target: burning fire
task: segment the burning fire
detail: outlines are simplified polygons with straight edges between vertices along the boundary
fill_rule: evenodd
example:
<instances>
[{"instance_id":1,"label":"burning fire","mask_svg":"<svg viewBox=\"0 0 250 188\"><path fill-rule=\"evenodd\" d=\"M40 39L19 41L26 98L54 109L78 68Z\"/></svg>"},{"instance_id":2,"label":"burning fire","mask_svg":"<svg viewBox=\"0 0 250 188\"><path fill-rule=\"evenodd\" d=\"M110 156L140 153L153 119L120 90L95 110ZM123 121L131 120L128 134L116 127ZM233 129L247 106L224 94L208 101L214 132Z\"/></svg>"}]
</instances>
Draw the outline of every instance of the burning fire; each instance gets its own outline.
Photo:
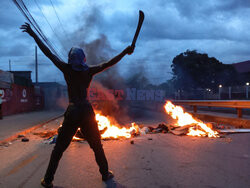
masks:
<instances>
[{"instance_id":1,"label":"burning fire","mask_svg":"<svg viewBox=\"0 0 250 188\"><path fill-rule=\"evenodd\" d=\"M110 120L106 117L98 113L97 113L95 117L98 124L98 128L101 133L101 138L104 139L113 138L111 139L124 138L131 138L132 134L138 133L139 131L139 126L134 123L131 124L131 127L127 128L125 127L121 127L120 129L119 125L113 125ZM75 137L74 135L73 140L81 140L83 139L76 136ZM78 132L80 129L81 128L78 128Z\"/></svg>"},{"instance_id":2,"label":"burning fire","mask_svg":"<svg viewBox=\"0 0 250 188\"><path fill-rule=\"evenodd\" d=\"M76 136L75 137L74 135L73 140L77 141L78 140L83 140L83 139ZM78 128L78 131L80 131L80 128Z\"/></svg>"},{"instance_id":3,"label":"burning fire","mask_svg":"<svg viewBox=\"0 0 250 188\"><path fill-rule=\"evenodd\" d=\"M99 114L95 114L97 115L95 116L97 121L99 130L105 130L106 128L106 131L102 134L101 135L102 138L118 138L120 137L129 138L131 137L133 132L136 133L139 131L139 127L134 123L131 124L133 125L129 128L124 127L120 128L118 126L114 125L111 124L110 120L106 117Z\"/></svg>"},{"instance_id":4,"label":"burning fire","mask_svg":"<svg viewBox=\"0 0 250 188\"><path fill-rule=\"evenodd\" d=\"M189 128L187 135L192 136L202 136L215 137L219 137L218 132L213 130L200 120L197 120L192 117L192 115L184 111L182 107L173 105L173 104L169 101L168 100L164 107L166 112L174 119L178 120L177 121L176 125L181 127L187 125L194 125Z\"/></svg>"}]
</instances>

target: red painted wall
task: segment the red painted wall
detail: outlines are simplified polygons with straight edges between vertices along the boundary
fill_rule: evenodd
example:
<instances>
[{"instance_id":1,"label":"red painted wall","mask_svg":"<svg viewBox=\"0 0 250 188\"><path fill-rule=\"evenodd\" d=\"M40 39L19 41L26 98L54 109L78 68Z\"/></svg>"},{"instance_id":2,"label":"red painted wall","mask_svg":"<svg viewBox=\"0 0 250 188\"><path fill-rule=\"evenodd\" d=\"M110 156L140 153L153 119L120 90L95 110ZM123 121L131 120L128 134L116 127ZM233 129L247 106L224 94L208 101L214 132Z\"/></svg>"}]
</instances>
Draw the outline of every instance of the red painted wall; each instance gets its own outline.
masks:
<instances>
[{"instance_id":1,"label":"red painted wall","mask_svg":"<svg viewBox=\"0 0 250 188\"><path fill-rule=\"evenodd\" d=\"M3 98L2 109L3 116L19 113L43 109L44 105L44 99L42 94L36 95L35 94L34 87L29 87L21 86L14 84L11 85L13 86L9 89L1 89L5 91L4 92Z\"/></svg>"}]
</instances>

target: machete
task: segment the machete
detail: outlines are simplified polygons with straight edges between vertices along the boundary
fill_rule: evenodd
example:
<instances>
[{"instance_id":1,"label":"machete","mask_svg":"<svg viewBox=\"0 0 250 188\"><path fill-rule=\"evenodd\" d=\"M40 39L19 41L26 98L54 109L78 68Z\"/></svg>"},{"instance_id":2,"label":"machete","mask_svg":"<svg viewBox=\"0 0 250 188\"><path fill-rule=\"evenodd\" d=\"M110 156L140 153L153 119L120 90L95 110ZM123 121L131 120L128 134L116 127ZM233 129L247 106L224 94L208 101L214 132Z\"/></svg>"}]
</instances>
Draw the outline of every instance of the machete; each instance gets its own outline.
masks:
<instances>
[{"instance_id":1,"label":"machete","mask_svg":"<svg viewBox=\"0 0 250 188\"><path fill-rule=\"evenodd\" d=\"M139 10L139 19L136 31L131 45L133 47L135 47L135 44L137 40L139 33L141 29L141 27L143 23L144 19L144 15L143 11Z\"/></svg>"}]
</instances>

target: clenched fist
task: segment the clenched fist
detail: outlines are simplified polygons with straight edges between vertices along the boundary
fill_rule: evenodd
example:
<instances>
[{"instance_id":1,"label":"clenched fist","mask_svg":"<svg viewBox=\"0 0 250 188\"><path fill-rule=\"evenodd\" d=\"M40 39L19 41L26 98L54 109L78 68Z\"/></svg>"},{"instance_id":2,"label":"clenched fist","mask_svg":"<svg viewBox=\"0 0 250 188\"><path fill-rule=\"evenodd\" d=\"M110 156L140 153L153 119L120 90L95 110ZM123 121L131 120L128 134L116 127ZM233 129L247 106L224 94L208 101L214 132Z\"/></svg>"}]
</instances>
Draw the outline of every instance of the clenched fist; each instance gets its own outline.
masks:
<instances>
[{"instance_id":1,"label":"clenched fist","mask_svg":"<svg viewBox=\"0 0 250 188\"><path fill-rule=\"evenodd\" d=\"M133 46L129 46L125 49L124 50L123 52L129 55L131 55L133 53L134 49L134 47Z\"/></svg>"}]
</instances>

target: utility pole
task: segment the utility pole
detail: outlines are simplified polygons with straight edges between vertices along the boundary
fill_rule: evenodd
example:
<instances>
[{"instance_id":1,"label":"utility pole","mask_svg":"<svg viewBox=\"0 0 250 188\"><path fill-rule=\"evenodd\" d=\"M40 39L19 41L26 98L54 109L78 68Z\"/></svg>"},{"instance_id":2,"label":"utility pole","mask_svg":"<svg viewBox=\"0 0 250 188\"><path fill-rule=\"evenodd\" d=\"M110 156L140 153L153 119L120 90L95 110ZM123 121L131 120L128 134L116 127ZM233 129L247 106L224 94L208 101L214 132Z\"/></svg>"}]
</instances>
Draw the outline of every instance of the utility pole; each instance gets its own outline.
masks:
<instances>
[{"instance_id":1,"label":"utility pole","mask_svg":"<svg viewBox=\"0 0 250 188\"><path fill-rule=\"evenodd\" d=\"M221 83L219 86L219 100L221 100L222 87Z\"/></svg>"},{"instance_id":2,"label":"utility pole","mask_svg":"<svg viewBox=\"0 0 250 188\"><path fill-rule=\"evenodd\" d=\"M249 97L249 93L248 95L249 89L249 82L247 82L246 85L246 99L250 98Z\"/></svg>"},{"instance_id":3,"label":"utility pole","mask_svg":"<svg viewBox=\"0 0 250 188\"><path fill-rule=\"evenodd\" d=\"M11 71L11 60L9 60L9 71Z\"/></svg>"},{"instance_id":4,"label":"utility pole","mask_svg":"<svg viewBox=\"0 0 250 188\"><path fill-rule=\"evenodd\" d=\"M38 64L37 51L37 46L35 46L35 75L36 83L38 83Z\"/></svg>"},{"instance_id":5,"label":"utility pole","mask_svg":"<svg viewBox=\"0 0 250 188\"><path fill-rule=\"evenodd\" d=\"M230 85L228 89L229 89L229 97L230 101L232 97L231 93L232 95L231 91L232 89Z\"/></svg>"}]
</instances>

